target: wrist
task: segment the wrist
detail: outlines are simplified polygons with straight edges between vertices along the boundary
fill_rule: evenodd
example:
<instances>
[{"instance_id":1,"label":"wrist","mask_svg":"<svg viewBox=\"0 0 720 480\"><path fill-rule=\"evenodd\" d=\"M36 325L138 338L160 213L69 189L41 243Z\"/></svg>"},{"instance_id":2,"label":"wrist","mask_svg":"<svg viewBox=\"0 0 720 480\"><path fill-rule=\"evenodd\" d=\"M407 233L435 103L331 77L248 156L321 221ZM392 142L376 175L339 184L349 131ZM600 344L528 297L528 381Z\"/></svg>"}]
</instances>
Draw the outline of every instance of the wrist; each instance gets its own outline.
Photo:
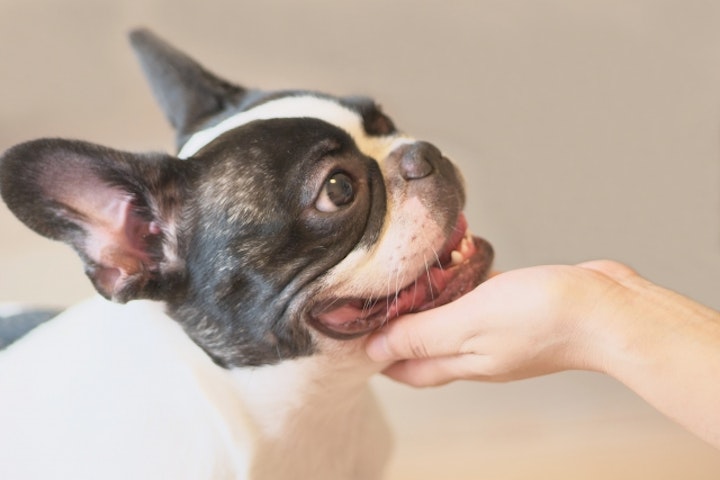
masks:
<instances>
[{"instance_id":1,"label":"wrist","mask_svg":"<svg viewBox=\"0 0 720 480\"><path fill-rule=\"evenodd\" d=\"M587 281L577 282L574 307L571 313L570 323L575 326L574 337L574 368L601 372L616 377L620 375L621 371L637 361L641 347L648 345L648 325L654 323L649 319L657 301L657 292L653 292L655 286L633 272L626 270L620 275L615 271L596 271L586 272L592 277Z\"/></svg>"},{"instance_id":2,"label":"wrist","mask_svg":"<svg viewBox=\"0 0 720 480\"><path fill-rule=\"evenodd\" d=\"M625 383L643 382L642 377L668 374L666 369L676 363L667 360L675 355L674 351L679 355L687 355L692 346L684 343L697 334L694 327L708 322L717 324L717 312L700 305L674 292L654 284L636 274L621 279L611 279L612 283L598 298L584 325L586 330L586 368L606 373Z\"/></svg>"}]
</instances>

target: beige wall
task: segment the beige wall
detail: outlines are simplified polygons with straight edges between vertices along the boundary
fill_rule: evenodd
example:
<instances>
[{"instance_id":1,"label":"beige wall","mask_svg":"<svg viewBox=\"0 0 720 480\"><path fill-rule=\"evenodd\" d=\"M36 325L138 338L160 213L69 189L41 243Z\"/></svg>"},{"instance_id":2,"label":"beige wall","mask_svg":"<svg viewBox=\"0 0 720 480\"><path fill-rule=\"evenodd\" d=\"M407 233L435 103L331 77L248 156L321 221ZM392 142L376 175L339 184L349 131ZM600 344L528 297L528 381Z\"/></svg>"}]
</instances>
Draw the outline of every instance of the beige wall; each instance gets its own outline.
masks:
<instances>
[{"instance_id":1,"label":"beige wall","mask_svg":"<svg viewBox=\"0 0 720 480\"><path fill-rule=\"evenodd\" d=\"M210 69L251 86L313 88L340 94L363 93L378 97L400 127L436 143L455 158L466 174L470 200L467 210L474 231L489 238L497 249L497 266L504 269L548 262L574 262L606 256L627 262L653 280L720 309L720 3L712 1L446 1L273 1L263 2L144 0L136 2L0 0L0 149L40 136L75 137L133 150L171 149L173 136L149 94L124 37L129 27L147 25L201 59ZM716 479L720 470L720 454L676 428L618 385L597 375L572 373L508 385L463 384L432 391L415 391L378 380L380 390L398 434L399 446L391 478L515 478ZM79 264L66 248L30 234L0 205L0 301L20 300L60 306L90 294Z\"/></svg>"}]
</instances>

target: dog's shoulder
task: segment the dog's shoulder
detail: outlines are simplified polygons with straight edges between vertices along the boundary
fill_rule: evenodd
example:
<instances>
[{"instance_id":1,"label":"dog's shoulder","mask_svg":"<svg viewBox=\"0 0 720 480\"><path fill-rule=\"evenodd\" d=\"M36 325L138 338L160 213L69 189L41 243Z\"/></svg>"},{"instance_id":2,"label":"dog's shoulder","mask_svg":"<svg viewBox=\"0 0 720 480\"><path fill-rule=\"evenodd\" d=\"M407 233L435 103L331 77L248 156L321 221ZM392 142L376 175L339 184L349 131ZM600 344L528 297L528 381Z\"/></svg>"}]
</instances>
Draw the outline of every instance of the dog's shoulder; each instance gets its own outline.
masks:
<instances>
[{"instance_id":1,"label":"dog's shoulder","mask_svg":"<svg viewBox=\"0 0 720 480\"><path fill-rule=\"evenodd\" d=\"M184 334L179 326L165 315L161 304L143 301L117 305L98 297L73 307L35 330L0 354L0 429L23 433L12 438L0 435L0 451L16 460L11 465L0 461L0 478L217 478L218 472L237 472L247 459L237 458L237 442L246 441L230 432L218 397L223 397L223 372ZM183 455L183 462L177 462L178 455ZM236 413L242 423L242 412ZM183 471L174 471L183 464Z\"/></svg>"}]
</instances>

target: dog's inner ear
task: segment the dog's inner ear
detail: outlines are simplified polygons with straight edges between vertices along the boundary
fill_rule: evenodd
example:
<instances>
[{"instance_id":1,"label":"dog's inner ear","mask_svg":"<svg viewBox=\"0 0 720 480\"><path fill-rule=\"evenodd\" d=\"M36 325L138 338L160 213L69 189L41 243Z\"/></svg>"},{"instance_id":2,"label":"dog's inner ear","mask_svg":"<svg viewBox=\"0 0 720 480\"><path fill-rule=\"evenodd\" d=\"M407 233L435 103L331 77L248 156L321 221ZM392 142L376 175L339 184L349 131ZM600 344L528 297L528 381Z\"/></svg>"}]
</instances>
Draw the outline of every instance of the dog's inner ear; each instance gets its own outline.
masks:
<instances>
[{"instance_id":1,"label":"dog's inner ear","mask_svg":"<svg viewBox=\"0 0 720 480\"><path fill-rule=\"evenodd\" d=\"M168 271L177 271L178 265L174 224L179 209L180 193L176 182L166 169L171 159L162 155L144 156L115 151L87 143L59 140L42 140L20 145L7 152L0 167L0 178L3 198L17 217L42 235L68 243L76 250L84 262L86 272L99 292L108 298L122 302L137 298L155 298Z\"/></svg>"},{"instance_id":2,"label":"dog's inner ear","mask_svg":"<svg viewBox=\"0 0 720 480\"><path fill-rule=\"evenodd\" d=\"M123 190L105 185L98 180L89 185L83 185L83 189L77 194L59 200L69 218L74 218L81 227L84 234L78 245L74 245L86 258L86 271L99 291L110 298L122 297L121 292L125 295L135 296L157 270L160 259L157 247L161 231L158 223L141 215L137 199Z\"/></svg>"}]
</instances>

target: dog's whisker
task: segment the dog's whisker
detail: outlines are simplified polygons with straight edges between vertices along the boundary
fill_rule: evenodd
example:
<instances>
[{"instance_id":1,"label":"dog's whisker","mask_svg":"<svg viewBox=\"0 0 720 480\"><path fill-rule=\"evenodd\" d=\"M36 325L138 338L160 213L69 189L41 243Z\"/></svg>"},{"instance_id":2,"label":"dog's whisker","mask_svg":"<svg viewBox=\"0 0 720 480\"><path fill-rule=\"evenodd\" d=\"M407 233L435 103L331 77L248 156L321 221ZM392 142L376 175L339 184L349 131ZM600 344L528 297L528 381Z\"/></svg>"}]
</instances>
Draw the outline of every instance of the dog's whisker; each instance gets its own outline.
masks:
<instances>
[{"instance_id":1,"label":"dog's whisker","mask_svg":"<svg viewBox=\"0 0 720 480\"><path fill-rule=\"evenodd\" d=\"M391 284L392 272L388 272L386 291L387 294L385 298L386 302L386 307L385 322L389 321L388 320L388 313L390 308L391 302L390 298L391 294Z\"/></svg>"},{"instance_id":2,"label":"dog's whisker","mask_svg":"<svg viewBox=\"0 0 720 480\"><path fill-rule=\"evenodd\" d=\"M421 232L421 238L430 246L430 250L434 259L434 265L430 264L426 258L425 260L425 270L428 281L428 287L430 299L433 303L435 300L435 292L432 286L432 279L431 270L434 266L444 272L444 268L441 262L440 256L436 248L428 241L423 232Z\"/></svg>"},{"instance_id":3,"label":"dog's whisker","mask_svg":"<svg viewBox=\"0 0 720 480\"><path fill-rule=\"evenodd\" d=\"M363 302L360 314L360 319L370 315L376 308L379 303L383 298L382 296L378 297L379 296L371 296L364 299ZM385 299L387 303L387 295Z\"/></svg>"},{"instance_id":4,"label":"dog's whisker","mask_svg":"<svg viewBox=\"0 0 720 480\"><path fill-rule=\"evenodd\" d=\"M413 295L411 304L410 309L410 311L413 311L415 309L415 305L417 293L418 278L414 278L416 279L413 282L414 291L415 293Z\"/></svg>"},{"instance_id":5,"label":"dog's whisker","mask_svg":"<svg viewBox=\"0 0 720 480\"><path fill-rule=\"evenodd\" d=\"M324 308L329 310L337 304L340 300L339 298L333 298L332 300L324 305Z\"/></svg>"},{"instance_id":6,"label":"dog's whisker","mask_svg":"<svg viewBox=\"0 0 720 480\"><path fill-rule=\"evenodd\" d=\"M429 262L425 262L425 271L427 278L429 287L429 291L431 300L432 301L434 302L435 298L434 297L434 291L432 287L432 277L430 272L431 266L427 263Z\"/></svg>"},{"instance_id":7,"label":"dog's whisker","mask_svg":"<svg viewBox=\"0 0 720 480\"><path fill-rule=\"evenodd\" d=\"M371 298L373 297L369 298L368 298L364 301L361 316L364 317L370 313L374 308L377 304L378 300L377 298Z\"/></svg>"},{"instance_id":8,"label":"dog's whisker","mask_svg":"<svg viewBox=\"0 0 720 480\"><path fill-rule=\"evenodd\" d=\"M401 289L400 285L402 285L401 274L400 268L396 270L395 281L395 290L394 299L396 306L398 302ZM389 312L388 311L388 315L389 317Z\"/></svg>"},{"instance_id":9,"label":"dog's whisker","mask_svg":"<svg viewBox=\"0 0 720 480\"><path fill-rule=\"evenodd\" d=\"M424 234L424 232L421 233L423 239L430 247L430 249L435 260L435 264L442 270L444 270L441 261L439 254L436 248L434 247L432 242L428 241Z\"/></svg>"}]
</instances>

